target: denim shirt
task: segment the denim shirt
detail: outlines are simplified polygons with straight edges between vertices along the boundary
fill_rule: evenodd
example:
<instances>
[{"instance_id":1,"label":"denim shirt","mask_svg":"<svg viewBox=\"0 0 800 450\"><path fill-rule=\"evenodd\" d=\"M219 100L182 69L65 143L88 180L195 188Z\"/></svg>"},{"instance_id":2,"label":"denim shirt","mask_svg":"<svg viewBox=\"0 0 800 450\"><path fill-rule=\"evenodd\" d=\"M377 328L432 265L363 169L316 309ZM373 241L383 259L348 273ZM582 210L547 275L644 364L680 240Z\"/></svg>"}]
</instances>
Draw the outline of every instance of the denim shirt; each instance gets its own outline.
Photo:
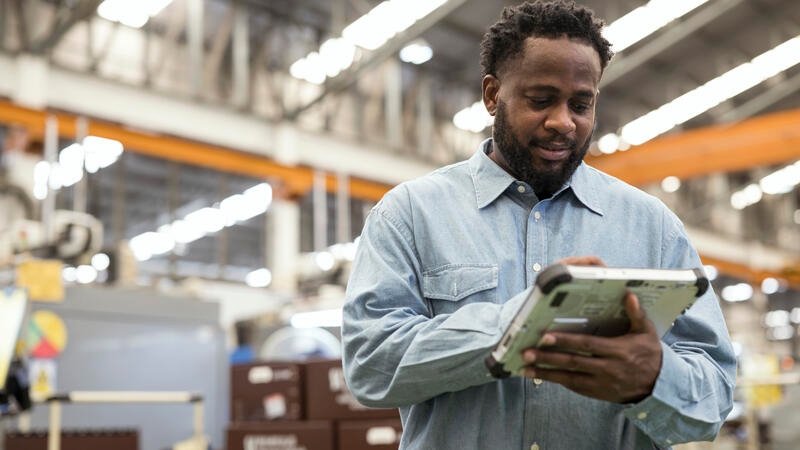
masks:
<instances>
[{"instance_id":1,"label":"denim shirt","mask_svg":"<svg viewBox=\"0 0 800 450\"><path fill-rule=\"evenodd\" d=\"M490 376L483 360L500 338L543 267L567 256L598 255L609 267L694 268L702 265L678 218L657 199L587 165L580 165L562 189L549 199L538 201L530 186L513 178L487 156L492 141L487 139L473 157L392 189L370 213L363 231L349 281L343 315L343 363L349 388L364 406L399 408L403 427L400 449L569 449L660 448L687 441L713 439L732 406L736 361L716 296L711 288L682 316L662 339L662 366L652 394L637 404L618 404L584 397L559 385L521 377L498 380Z\"/></svg>"}]
</instances>

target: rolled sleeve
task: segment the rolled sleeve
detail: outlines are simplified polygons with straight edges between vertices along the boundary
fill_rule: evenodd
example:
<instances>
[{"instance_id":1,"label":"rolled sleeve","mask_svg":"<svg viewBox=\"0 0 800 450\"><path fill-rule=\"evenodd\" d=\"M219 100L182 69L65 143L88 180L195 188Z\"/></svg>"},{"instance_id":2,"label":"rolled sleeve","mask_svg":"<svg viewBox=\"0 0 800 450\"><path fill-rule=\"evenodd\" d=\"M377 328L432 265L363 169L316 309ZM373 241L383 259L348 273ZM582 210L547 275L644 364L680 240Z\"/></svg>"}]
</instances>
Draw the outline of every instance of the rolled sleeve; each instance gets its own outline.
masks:
<instances>
[{"instance_id":1,"label":"rolled sleeve","mask_svg":"<svg viewBox=\"0 0 800 450\"><path fill-rule=\"evenodd\" d=\"M729 336L715 293L710 288L687 312L678 318L672 328L662 339L662 366L652 394L641 402L626 409L625 414L635 425L659 444L665 446L685 442L714 439L732 406L736 372L736 362ZM665 243L669 244L664 250L662 261L665 267L688 268L701 266L700 259L677 219L669 215Z\"/></svg>"}]
</instances>

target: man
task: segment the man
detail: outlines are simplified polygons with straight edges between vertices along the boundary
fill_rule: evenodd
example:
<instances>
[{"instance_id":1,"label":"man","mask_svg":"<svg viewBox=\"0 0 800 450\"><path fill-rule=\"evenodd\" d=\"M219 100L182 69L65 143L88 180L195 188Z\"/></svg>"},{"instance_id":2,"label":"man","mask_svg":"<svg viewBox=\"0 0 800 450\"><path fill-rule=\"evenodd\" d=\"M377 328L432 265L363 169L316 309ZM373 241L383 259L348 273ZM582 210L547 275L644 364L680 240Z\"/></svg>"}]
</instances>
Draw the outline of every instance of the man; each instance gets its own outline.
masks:
<instances>
[{"instance_id":1,"label":"man","mask_svg":"<svg viewBox=\"0 0 800 450\"><path fill-rule=\"evenodd\" d=\"M629 333L616 339L551 333L544 344L592 353L593 357L529 348L522 354L530 365L524 377L494 380L483 363L520 306L542 268L555 261L635 267L690 268L702 265L679 220L659 200L581 163L590 142L601 74L611 57L610 45L601 35L602 23L588 10L566 2L536 2L505 9L500 20L486 33L481 46L483 102L495 119L492 139L486 140L472 158L396 187L373 209L364 228L348 288L342 328L345 372L350 389L363 404L376 407L399 407L403 424L402 449L653 449L688 441L713 439L731 407L736 362L714 291L709 289L661 340L632 294L624 299L631 324Z\"/></svg>"}]
</instances>

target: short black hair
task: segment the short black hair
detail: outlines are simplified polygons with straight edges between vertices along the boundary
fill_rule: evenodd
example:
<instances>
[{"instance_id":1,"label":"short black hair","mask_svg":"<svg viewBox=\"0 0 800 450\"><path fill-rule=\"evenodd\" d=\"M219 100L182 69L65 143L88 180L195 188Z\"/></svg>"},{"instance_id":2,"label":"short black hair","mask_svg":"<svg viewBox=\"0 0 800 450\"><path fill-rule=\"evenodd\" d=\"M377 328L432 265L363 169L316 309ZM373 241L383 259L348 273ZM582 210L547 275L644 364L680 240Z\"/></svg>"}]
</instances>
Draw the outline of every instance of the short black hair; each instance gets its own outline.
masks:
<instances>
[{"instance_id":1,"label":"short black hair","mask_svg":"<svg viewBox=\"0 0 800 450\"><path fill-rule=\"evenodd\" d=\"M517 56L523 51L523 43L530 36L558 39L564 36L581 40L592 46L600 56L601 70L605 68L613 55L610 42L602 36L601 31L605 24L603 20L595 17L591 9L577 5L572 1L561 0L550 2L538 0L517 5L505 7L500 18L484 35L480 45L481 78L489 74L496 77L503 64Z\"/></svg>"}]
</instances>

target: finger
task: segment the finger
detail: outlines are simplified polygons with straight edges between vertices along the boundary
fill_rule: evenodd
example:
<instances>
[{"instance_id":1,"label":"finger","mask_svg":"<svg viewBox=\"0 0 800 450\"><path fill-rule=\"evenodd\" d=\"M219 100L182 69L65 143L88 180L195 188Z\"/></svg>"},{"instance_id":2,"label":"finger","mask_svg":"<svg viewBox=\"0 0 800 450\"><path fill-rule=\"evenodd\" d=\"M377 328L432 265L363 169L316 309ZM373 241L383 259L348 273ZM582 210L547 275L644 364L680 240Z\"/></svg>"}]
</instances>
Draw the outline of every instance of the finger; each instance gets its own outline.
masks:
<instances>
[{"instance_id":1,"label":"finger","mask_svg":"<svg viewBox=\"0 0 800 450\"><path fill-rule=\"evenodd\" d=\"M555 333L549 332L544 335L540 342L540 348L545 349L549 347L555 347L577 353L599 356L613 356L617 354L617 347L612 340L608 338L572 333Z\"/></svg>"},{"instance_id":2,"label":"finger","mask_svg":"<svg viewBox=\"0 0 800 450\"><path fill-rule=\"evenodd\" d=\"M584 373L552 369L536 368L534 374L536 378L560 384L569 389L579 393L588 392L593 388L593 384L598 381L594 376Z\"/></svg>"},{"instance_id":3,"label":"finger","mask_svg":"<svg viewBox=\"0 0 800 450\"><path fill-rule=\"evenodd\" d=\"M557 370L564 370L594 374L601 374L607 363L603 358L591 357L570 353L555 351L540 351L535 352L534 358L525 359L527 361L534 362L536 370L542 367Z\"/></svg>"},{"instance_id":4,"label":"finger","mask_svg":"<svg viewBox=\"0 0 800 450\"><path fill-rule=\"evenodd\" d=\"M639 333L648 331L649 321L646 314L646 311L642 308L637 296L631 292L627 292L624 299L625 303L626 312L631 323L630 330L631 333Z\"/></svg>"},{"instance_id":5,"label":"finger","mask_svg":"<svg viewBox=\"0 0 800 450\"><path fill-rule=\"evenodd\" d=\"M587 255L585 256L573 256L564 258L557 261L557 262L570 265L597 266L606 266L602 259L597 256L593 255Z\"/></svg>"}]
</instances>

